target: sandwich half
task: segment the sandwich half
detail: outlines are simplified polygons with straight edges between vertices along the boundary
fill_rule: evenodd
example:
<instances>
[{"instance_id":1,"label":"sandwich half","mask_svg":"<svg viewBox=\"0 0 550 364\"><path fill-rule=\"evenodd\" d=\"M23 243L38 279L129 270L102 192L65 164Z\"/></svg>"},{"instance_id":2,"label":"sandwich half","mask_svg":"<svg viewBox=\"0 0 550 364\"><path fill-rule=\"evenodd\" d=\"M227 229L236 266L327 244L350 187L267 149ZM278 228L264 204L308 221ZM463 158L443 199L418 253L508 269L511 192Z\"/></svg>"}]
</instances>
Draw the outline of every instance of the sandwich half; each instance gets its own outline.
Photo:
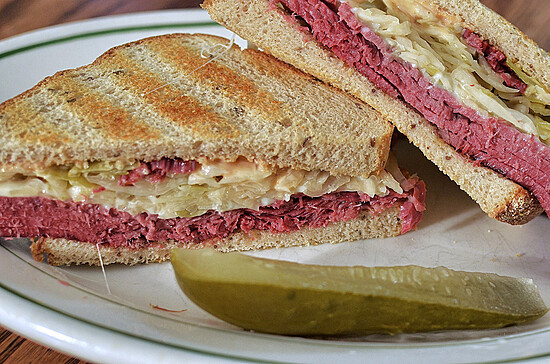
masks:
<instances>
[{"instance_id":1,"label":"sandwich half","mask_svg":"<svg viewBox=\"0 0 550 364\"><path fill-rule=\"evenodd\" d=\"M223 251L328 243L398 235L416 227L424 208L424 185L418 178L405 176L389 156L392 127L380 114L352 96L327 85L258 50L242 50L227 39L206 35L175 34L145 39L111 49L88 66L56 73L22 94L0 105L0 237L34 239L31 249L35 258L56 265L154 262L166 259L172 248L212 246Z\"/></svg>"},{"instance_id":2,"label":"sandwich half","mask_svg":"<svg viewBox=\"0 0 550 364\"><path fill-rule=\"evenodd\" d=\"M369 104L389 120L432 161L474 199L487 214L501 221L513 224L524 224L543 211L550 213L550 56L511 24L476 0L246 0L206 0L203 4L213 19L275 56L332 85L347 91Z\"/></svg>"}]
</instances>

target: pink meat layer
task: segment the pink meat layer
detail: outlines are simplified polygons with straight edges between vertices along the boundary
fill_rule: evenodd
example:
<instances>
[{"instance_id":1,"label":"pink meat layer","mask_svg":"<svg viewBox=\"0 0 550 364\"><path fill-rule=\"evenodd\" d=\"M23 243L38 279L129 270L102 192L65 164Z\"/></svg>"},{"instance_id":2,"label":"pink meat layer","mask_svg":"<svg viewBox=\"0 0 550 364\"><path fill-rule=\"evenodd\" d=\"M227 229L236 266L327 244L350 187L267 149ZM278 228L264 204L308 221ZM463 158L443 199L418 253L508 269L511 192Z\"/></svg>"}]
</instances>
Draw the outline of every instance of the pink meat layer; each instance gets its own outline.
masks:
<instances>
[{"instance_id":1,"label":"pink meat layer","mask_svg":"<svg viewBox=\"0 0 550 364\"><path fill-rule=\"evenodd\" d=\"M506 62L506 57L503 52L502 52L485 40L484 40L477 34L466 28L463 33L463 37L467 44L474 48L477 52L485 58L492 69L495 72L503 79L505 85L517 89L523 94L525 93L527 86L509 67Z\"/></svg>"},{"instance_id":2,"label":"pink meat layer","mask_svg":"<svg viewBox=\"0 0 550 364\"><path fill-rule=\"evenodd\" d=\"M43 236L53 238L62 238L86 242L106 244L116 247L124 246L134 248L142 247L151 242L162 242L173 240L190 244L217 238L224 238L237 231L266 230L274 233L295 231L307 226L314 228L324 227L333 222L355 219L363 211L368 210L375 215L396 204L400 204L400 218L402 222L402 232L413 229L421 219L424 208L425 194L424 183L414 178L408 180L407 191L401 194L391 191L387 196L371 198L367 195L351 192L337 192L314 198L303 195L295 195L288 201L279 201L258 210L239 209L222 213L211 211L199 217L162 219L157 216L144 213L134 216L126 212L94 204L67 202L39 197L0 197L0 237L24 237L31 238Z\"/></svg>"},{"instance_id":3,"label":"pink meat layer","mask_svg":"<svg viewBox=\"0 0 550 364\"><path fill-rule=\"evenodd\" d=\"M145 179L153 183L158 183L160 182L169 175L182 174L188 174L193 172L198 168L199 164L195 160L188 161L184 161L180 159L175 159L163 158L157 161L147 162L142 162L139 167L130 171L125 175L122 175L119 180L119 185L124 186L134 185L138 180Z\"/></svg>"},{"instance_id":4,"label":"pink meat layer","mask_svg":"<svg viewBox=\"0 0 550 364\"><path fill-rule=\"evenodd\" d=\"M333 51L337 56L366 77L391 96L403 99L437 127L442 138L460 152L482 164L504 175L529 190L539 201L546 212L550 215L550 148L539 141L536 137L522 133L503 120L492 117L484 117L474 110L461 104L453 94L430 83L420 70L394 56L391 47L379 36L356 18L349 4L333 0L270 0L276 3L281 3L295 15L301 18L310 26L310 31L319 42Z\"/></svg>"}]
</instances>

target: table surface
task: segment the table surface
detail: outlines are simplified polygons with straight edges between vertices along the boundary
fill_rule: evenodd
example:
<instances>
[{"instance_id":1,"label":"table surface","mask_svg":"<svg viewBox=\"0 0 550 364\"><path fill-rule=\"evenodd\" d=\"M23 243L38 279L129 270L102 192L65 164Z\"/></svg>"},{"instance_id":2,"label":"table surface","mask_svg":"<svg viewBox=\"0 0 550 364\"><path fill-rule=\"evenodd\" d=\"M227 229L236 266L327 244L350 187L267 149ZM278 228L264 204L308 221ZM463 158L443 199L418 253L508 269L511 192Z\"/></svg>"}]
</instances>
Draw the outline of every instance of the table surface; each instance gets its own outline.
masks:
<instances>
[{"instance_id":1,"label":"table surface","mask_svg":"<svg viewBox=\"0 0 550 364\"><path fill-rule=\"evenodd\" d=\"M0 40L28 31L57 24L109 15L166 9L176 9L198 7L202 0L103 0L99 1L89 0L0 0ZM481 0L485 4L498 12L517 26L546 50L550 50L550 33L545 26L550 16L550 8L546 0ZM0 363L65 363L69 364L85 363L82 360L68 356L37 344L0 327Z\"/></svg>"}]
</instances>

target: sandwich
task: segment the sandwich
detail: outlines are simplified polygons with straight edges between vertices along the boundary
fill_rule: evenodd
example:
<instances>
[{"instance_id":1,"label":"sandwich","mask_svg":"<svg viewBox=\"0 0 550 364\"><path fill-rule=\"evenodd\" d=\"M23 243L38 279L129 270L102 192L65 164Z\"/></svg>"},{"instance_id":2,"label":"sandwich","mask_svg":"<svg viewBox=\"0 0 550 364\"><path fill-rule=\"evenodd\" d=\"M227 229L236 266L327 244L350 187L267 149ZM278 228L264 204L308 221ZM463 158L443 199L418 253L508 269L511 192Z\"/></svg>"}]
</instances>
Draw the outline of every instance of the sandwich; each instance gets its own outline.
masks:
<instances>
[{"instance_id":1,"label":"sandwich","mask_svg":"<svg viewBox=\"0 0 550 364\"><path fill-rule=\"evenodd\" d=\"M478 203L489 216L510 224L524 224L543 212L550 213L550 56L514 26L476 0L235 0L206 0L203 5L214 20L278 58L334 86L351 93L377 110Z\"/></svg>"},{"instance_id":2,"label":"sandwich","mask_svg":"<svg viewBox=\"0 0 550 364\"><path fill-rule=\"evenodd\" d=\"M398 235L415 228L424 210L425 186L418 178L400 170L389 152L393 126L363 102L257 50L242 50L227 39L206 35L175 34L148 38L111 49L88 66L60 72L43 80L31 89L0 105L0 236L7 238L30 238L32 255L39 261L46 257L52 265L125 263L130 264L163 261L174 247L213 247L221 251L242 250L338 242Z\"/></svg>"}]
</instances>

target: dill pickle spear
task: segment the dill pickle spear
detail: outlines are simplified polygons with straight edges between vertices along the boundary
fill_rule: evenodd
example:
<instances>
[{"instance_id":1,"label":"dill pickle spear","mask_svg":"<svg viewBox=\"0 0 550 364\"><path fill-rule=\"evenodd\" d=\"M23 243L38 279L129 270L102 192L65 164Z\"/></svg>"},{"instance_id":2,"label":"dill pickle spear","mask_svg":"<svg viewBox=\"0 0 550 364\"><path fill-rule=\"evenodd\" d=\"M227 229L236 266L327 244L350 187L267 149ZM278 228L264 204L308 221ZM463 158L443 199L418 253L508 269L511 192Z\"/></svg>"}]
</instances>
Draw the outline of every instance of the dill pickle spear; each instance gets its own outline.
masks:
<instances>
[{"instance_id":1,"label":"dill pickle spear","mask_svg":"<svg viewBox=\"0 0 550 364\"><path fill-rule=\"evenodd\" d=\"M518 279L491 274L456 271L445 268L425 268L417 266L383 267L352 267L309 265L251 257L240 253L220 253L210 249L175 249L170 257L180 287L187 296L202 309L223 320L248 330L286 335L314 336L414 332L456 329L477 329L494 328L527 322L543 316L548 311L532 279Z\"/></svg>"}]
</instances>

